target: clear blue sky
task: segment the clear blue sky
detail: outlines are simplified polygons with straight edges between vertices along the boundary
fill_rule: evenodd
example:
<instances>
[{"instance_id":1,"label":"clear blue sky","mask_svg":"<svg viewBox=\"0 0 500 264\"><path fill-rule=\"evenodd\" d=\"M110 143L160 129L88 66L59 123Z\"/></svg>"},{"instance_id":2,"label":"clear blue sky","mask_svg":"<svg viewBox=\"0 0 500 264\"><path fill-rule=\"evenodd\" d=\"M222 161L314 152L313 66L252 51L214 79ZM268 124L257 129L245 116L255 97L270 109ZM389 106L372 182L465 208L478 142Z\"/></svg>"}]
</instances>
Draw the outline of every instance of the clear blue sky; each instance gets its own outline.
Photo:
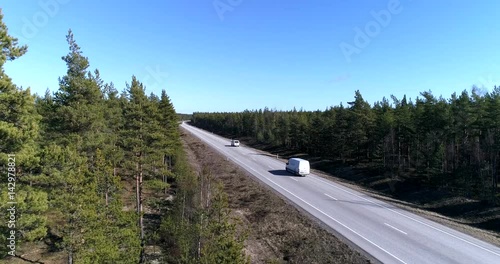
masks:
<instances>
[{"instance_id":1,"label":"clear blue sky","mask_svg":"<svg viewBox=\"0 0 500 264\"><path fill-rule=\"evenodd\" d=\"M90 61L91 69L99 69L105 82L113 82L120 92L135 74L146 86L147 92L159 93L165 88L178 112L189 113L196 111L238 111L267 107L281 110L296 109L315 110L352 101L355 90L360 90L364 98L371 104L393 94L400 98L405 94L414 99L420 92L430 90L437 96L442 95L447 98L454 92L471 89L472 85L484 86L490 92L494 84L500 84L500 0L473 1L389 0L328 0L316 1L290 0L286 1L250 0L79 1L70 0L2 1L3 16L11 35L18 37L21 43L29 46L28 53L16 61L7 63L5 67L7 73L18 86L30 87L34 93L43 94L48 87L52 91L58 90L58 78L66 74L66 65L60 58L69 52L65 38L68 28L72 29L76 40ZM378 23L372 12L381 14Z\"/></svg>"}]
</instances>

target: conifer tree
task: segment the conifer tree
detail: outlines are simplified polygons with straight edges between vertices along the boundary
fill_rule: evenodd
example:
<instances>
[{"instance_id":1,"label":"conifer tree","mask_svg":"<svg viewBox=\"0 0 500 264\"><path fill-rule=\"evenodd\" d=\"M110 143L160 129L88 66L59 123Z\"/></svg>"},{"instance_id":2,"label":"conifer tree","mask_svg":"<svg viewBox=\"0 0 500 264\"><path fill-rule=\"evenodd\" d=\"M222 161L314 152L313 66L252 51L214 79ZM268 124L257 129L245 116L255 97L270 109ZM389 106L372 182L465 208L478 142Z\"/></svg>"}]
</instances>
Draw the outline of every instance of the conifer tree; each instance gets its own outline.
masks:
<instances>
[{"instance_id":1,"label":"conifer tree","mask_svg":"<svg viewBox=\"0 0 500 264\"><path fill-rule=\"evenodd\" d=\"M350 115L348 121L350 131L348 140L351 149L354 153L357 160L359 162L363 155L366 159L370 157L369 149L369 133L372 129L374 118L372 114L370 105L363 98L358 89L355 93L355 100L352 102L348 102L351 106L350 111Z\"/></svg>"},{"instance_id":2,"label":"conifer tree","mask_svg":"<svg viewBox=\"0 0 500 264\"><path fill-rule=\"evenodd\" d=\"M144 255L144 237L143 212L143 200L142 195L145 159L148 155L148 147L146 142L147 138L147 128L149 120L147 110L150 103L146 95L144 86L133 75L131 85L127 85L126 98L129 100L123 104L123 115L126 120L122 134L123 139L122 146L126 152L126 158L125 169L130 172L131 176L135 178L136 200L136 212L138 216L138 225L140 230L141 250L141 262L143 261Z\"/></svg>"},{"instance_id":3,"label":"conifer tree","mask_svg":"<svg viewBox=\"0 0 500 264\"><path fill-rule=\"evenodd\" d=\"M165 90L162 90L158 108L160 114L159 119L161 130L165 138L163 147L162 159L165 166L163 167L167 170L163 173L164 177L163 179L165 183L167 180L167 176L172 176L171 171L173 167L172 161L174 156L177 149L181 147L179 139L180 137L178 129L178 118L176 114L175 109L170 99Z\"/></svg>"},{"instance_id":4,"label":"conifer tree","mask_svg":"<svg viewBox=\"0 0 500 264\"><path fill-rule=\"evenodd\" d=\"M88 58L84 57L80 48L76 42L73 34L70 29L66 37L69 47L69 53L61 58L66 62L68 69L66 75L59 79L59 90L55 93L54 100L56 106L55 125L54 131L60 140L58 141L64 145L73 145L77 146L78 150L90 158L94 155L96 147L102 144L104 140L102 132L105 130L104 125L102 83L98 69L93 75L88 71L89 63Z\"/></svg>"}]
</instances>

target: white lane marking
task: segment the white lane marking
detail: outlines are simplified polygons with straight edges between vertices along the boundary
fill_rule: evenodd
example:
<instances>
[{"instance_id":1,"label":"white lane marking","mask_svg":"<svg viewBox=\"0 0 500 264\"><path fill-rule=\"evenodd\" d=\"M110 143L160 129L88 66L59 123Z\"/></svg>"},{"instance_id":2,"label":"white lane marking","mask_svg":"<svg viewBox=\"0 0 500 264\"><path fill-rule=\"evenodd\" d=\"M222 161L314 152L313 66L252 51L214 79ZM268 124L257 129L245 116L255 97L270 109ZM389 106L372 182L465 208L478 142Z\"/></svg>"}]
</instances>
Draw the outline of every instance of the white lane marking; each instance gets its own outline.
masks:
<instances>
[{"instance_id":1,"label":"white lane marking","mask_svg":"<svg viewBox=\"0 0 500 264\"><path fill-rule=\"evenodd\" d=\"M337 200L338 200L338 199L329 195L325 193L323 194L325 195L332 199Z\"/></svg>"},{"instance_id":2,"label":"white lane marking","mask_svg":"<svg viewBox=\"0 0 500 264\"><path fill-rule=\"evenodd\" d=\"M378 245L367 238L363 236L354 230L350 228L336 219L332 217L303 199L294 194L274 181L264 176L259 172L251 167L248 166L237 159L235 158L238 162L240 162L242 166L246 167L258 174L270 182L274 184L288 193L303 202L324 215L342 226L360 237L381 250L399 261L405 264L407 263L405 262L389 252Z\"/></svg>"},{"instance_id":3,"label":"white lane marking","mask_svg":"<svg viewBox=\"0 0 500 264\"><path fill-rule=\"evenodd\" d=\"M393 229L406 235L407 235L407 233L397 228L386 223L384 223L385 225Z\"/></svg>"},{"instance_id":4,"label":"white lane marking","mask_svg":"<svg viewBox=\"0 0 500 264\"><path fill-rule=\"evenodd\" d=\"M406 264L406 262L405 262L389 252L378 245L367 238L363 236L354 230L350 228L336 219L327 214L318 208L309 203L291 192L286 189L272 180L261 174L256 170L253 168L248 166L240 161L236 158L233 158L240 163L240 165L248 168L264 178L277 186L304 203L308 205L322 214L334 221L348 230L352 232L368 242L399 261L402 263Z\"/></svg>"},{"instance_id":5,"label":"white lane marking","mask_svg":"<svg viewBox=\"0 0 500 264\"><path fill-rule=\"evenodd\" d=\"M448 232L432 226L419 220L409 216L387 207L381 204L376 203L365 198L348 191L338 187L323 180L317 179L314 177L310 177L310 178L318 180L331 186L338 189L353 195L364 200L381 207L409 219L426 226L430 228L445 234L476 247L486 251L495 255L500 256L500 254L493 251L475 243L459 237Z\"/></svg>"},{"instance_id":6,"label":"white lane marking","mask_svg":"<svg viewBox=\"0 0 500 264\"><path fill-rule=\"evenodd\" d=\"M406 264L406 262L405 262L389 252L378 245L367 238L363 236L354 230L350 228L336 219L327 214L318 208L307 202L301 198L286 189L269 178L268 180L288 193L303 202L332 220L336 222L342 226L360 237L368 242L381 250L399 261Z\"/></svg>"},{"instance_id":7,"label":"white lane marking","mask_svg":"<svg viewBox=\"0 0 500 264\"><path fill-rule=\"evenodd\" d=\"M270 165L268 165L268 168L272 169L274 168Z\"/></svg>"},{"instance_id":8,"label":"white lane marking","mask_svg":"<svg viewBox=\"0 0 500 264\"><path fill-rule=\"evenodd\" d=\"M293 180L297 182L298 182L298 180L294 178L290 178Z\"/></svg>"}]
</instances>

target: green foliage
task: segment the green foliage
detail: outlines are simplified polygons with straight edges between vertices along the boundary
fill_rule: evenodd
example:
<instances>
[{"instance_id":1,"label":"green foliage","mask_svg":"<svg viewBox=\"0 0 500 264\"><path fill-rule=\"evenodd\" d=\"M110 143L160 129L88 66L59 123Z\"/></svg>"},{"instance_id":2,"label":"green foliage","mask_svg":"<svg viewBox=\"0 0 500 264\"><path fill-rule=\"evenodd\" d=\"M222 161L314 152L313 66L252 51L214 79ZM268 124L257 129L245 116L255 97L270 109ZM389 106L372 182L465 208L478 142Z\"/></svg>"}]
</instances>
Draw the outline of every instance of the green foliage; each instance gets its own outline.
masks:
<instances>
[{"instance_id":1,"label":"green foliage","mask_svg":"<svg viewBox=\"0 0 500 264\"><path fill-rule=\"evenodd\" d=\"M92 173L96 178L96 187L97 195L103 200L106 205L108 205L110 200L114 200L119 199L118 194L118 190L120 183L120 177L113 174L113 170L112 161L106 159L101 150L97 147L95 156L94 163L91 168L92 168Z\"/></svg>"},{"instance_id":2,"label":"green foliage","mask_svg":"<svg viewBox=\"0 0 500 264\"><path fill-rule=\"evenodd\" d=\"M22 247L23 242L29 242L39 240L45 237L47 233L47 229L46 225L47 221L47 217L45 214L48 208L47 193L43 191L34 189L34 188L17 184L15 191L15 222L9 222L15 225L17 247L18 249ZM0 240L5 246L7 242L6 240L12 226L6 226L10 219L9 218L8 209L11 207L9 195L8 191L2 191L0 198L0 218L4 224L0 225ZM0 251L0 256L5 257L8 249L6 247L2 247ZM1 185L2 190L7 190L7 185Z\"/></svg>"},{"instance_id":3,"label":"green foliage","mask_svg":"<svg viewBox=\"0 0 500 264\"><path fill-rule=\"evenodd\" d=\"M47 218L44 214L48 208L48 197L46 192L38 190L28 186L24 186L16 191L16 212L19 217L16 227L20 232L23 239L27 241L34 241L43 238L47 233L47 228L46 226ZM4 199L1 204L7 204Z\"/></svg>"},{"instance_id":4,"label":"green foliage","mask_svg":"<svg viewBox=\"0 0 500 264\"><path fill-rule=\"evenodd\" d=\"M109 203L107 207L98 210L97 215L98 221L89 226L91 229L86 237L86 250L81 252L77 257L78 262L87 263L138 263L141 246L138 238L139 232L137 224L137 217L134 213L128 212L124 212L122 209L123 206L119 200L114 200Z\"/></svg>"},{"instance_id":5,"label":"green foliage","mask_svg":"<svg viewBox=\"0 0 500 264\"><path fill-rule=\"evenodd\" d=\"M153 179L155 180L151 180L145 181L145 188L153 190L157 192L160 192L166 188L168 188L170 185L167 183L159 179Z\"/></svg>"},{"instance_id":6,"label":"green foliage","mask_svg":"<svg viewBox=\"0 0 500 264\"><path fill-rule=\"evenodd\" d=\"M62 145L72 145L76 146L79 152L84 154L89 158L93 156L96 148L102 145L104 141L106 123L104 119L104 96L102 92L103 86L99 71L95 70L93 74L87 70L89 63L87 58L83 56L79 46L77 45L71 30L70 29L67 36L66 36L70 51L67 55L61 58L66 62L68 69L66 75L59 79L59 90L55 93L54 97L48 100L53 101L52 106L53 114L47 117L47 121L50 125L45 127L49 130L47 140L53 140ZM79 141L75 136L79 137ZM47 105L51 102L46 102Z\"/></svg>"},{"instance_id":7,"label":"green foliage","mask_svg":"<svg viewBox=\"0 0 500 264\"><path fill-rule=\"evenodd\" d=\"M1 74L4 74L3 70L3 66L6 61L11 61L23 55L27 52L27 46L18 46L18 40L15 38L8 35L8 30L7 26L3 22L3 14L0 9L0 46L1 50L0 57L0 62Z\"/></svg>"},{"instance_id":8,"label":"green foliage","mask_svg":"<svg viewBox=\"0 0 500 264\"><path fill-rule=\"evenodd\" d=\"M59 223L51 226L54 233L62 238L62 243L60 246L72 257L78 258L80 254L84 254L89 246L85 239L91 236L92 228L98 220L95 208L97 201L95 180L91 177L87 168L87 162L86 158L79 155L76 150L68 147L62 148L56 145L51 145L43 150L41 162L43 170L42 175L44 175L48 185L52 187L49 196L50 207L53 214L57 216Z\"/></svg>"},{"instance_id":9,"label":"green foliage","mask_svg":"<svg viewBox=\"0 0 500 264\"><path fill-rule=\"evenodd\" d=\"M250 259L244 253L244 241L246 238L244 235L238 234L236 227L235 220L230 218L230 211L228 208L227 195L223 192L223 188L220 184L213 194L213 198L211 199L210 206L202 216L201 223L201 230L202 244L200 262L204 264L218 263L223 264L242 263L250 263Z\"/></svg>"}]
</instances>

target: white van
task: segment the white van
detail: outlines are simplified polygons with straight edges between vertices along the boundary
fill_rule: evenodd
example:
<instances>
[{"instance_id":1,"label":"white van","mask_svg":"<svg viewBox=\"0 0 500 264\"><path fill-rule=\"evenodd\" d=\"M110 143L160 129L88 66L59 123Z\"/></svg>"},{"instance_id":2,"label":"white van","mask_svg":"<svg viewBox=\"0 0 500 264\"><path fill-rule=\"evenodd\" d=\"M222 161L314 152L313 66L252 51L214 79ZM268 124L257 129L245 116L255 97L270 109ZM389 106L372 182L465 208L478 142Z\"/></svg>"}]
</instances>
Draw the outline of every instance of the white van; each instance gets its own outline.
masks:
<instances>
[{"instance_id":1,"label":"white van","mask_svg":"<svg viewBox=\"0 0 500 264\"><path fill-rule=\"evenodd\" d=\"M231 146L238 147L240 146L240 144L239 140L231 140Z\"/></svg>"},{"instance_id":2,"label":"white van","mask_svg":"<svg viewBox=\"0 0 500 264\"><path fill-rule=\"evenodd\" d=\"M303 159L297 158L290 158L288 162L286 164L286 171L290 172L296 175L304 176L308 174L310 174L310 166L309 161Z\"/></svg>"}]
</instances>

